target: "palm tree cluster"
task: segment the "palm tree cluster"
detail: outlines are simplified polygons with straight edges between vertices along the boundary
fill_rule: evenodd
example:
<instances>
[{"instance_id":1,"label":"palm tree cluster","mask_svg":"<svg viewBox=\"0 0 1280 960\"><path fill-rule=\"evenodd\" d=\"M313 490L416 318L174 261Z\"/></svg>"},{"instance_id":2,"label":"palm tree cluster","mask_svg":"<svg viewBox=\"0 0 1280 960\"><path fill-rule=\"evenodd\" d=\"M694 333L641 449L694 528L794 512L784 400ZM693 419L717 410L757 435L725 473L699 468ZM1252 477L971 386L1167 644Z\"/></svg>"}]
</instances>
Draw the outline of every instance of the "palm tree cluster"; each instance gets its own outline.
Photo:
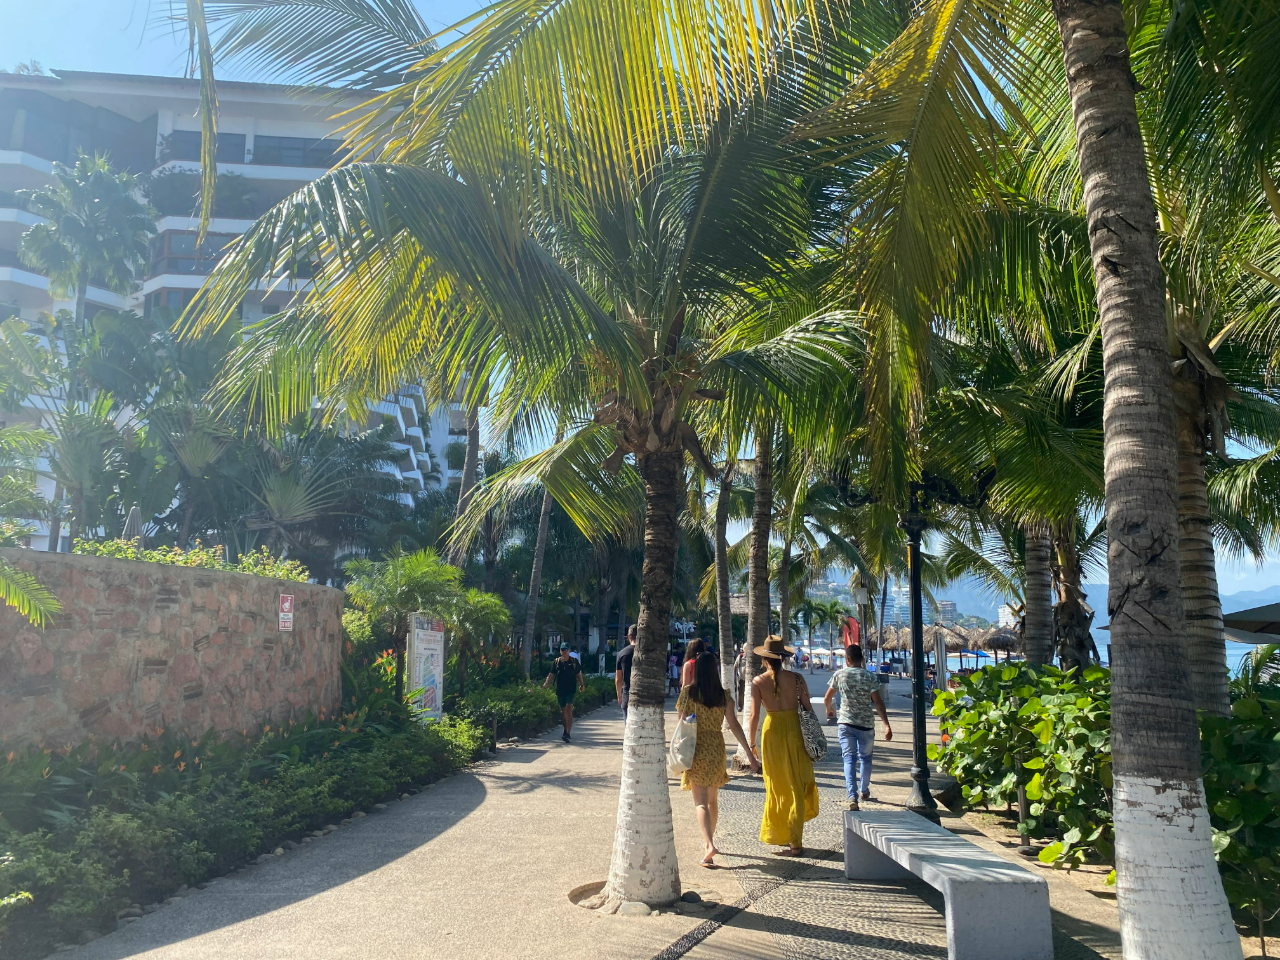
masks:
<instances>
[{"instance_id":1,"label":"palm tree cluster","mask_svg":"<svg viewBox=\"0 0 1280 960\"><path fill-rule=\"evenodd\" d=\"M602 902L670 903L680 892L663 763L663 671L671 612L693 532L711 540L722 649L732 566L747 570L750 647L767 634L774 587L784 632L807 577L833 563L858 570L873 591L904 571L902 518L928 526L937 578L976 573L1022 597L1028 659L1086 659L1089 618L1080 584L1103 550L1110 587L1118 896L1126 957L1239 956L1239 947L1214 861L1200 779L1195 709L1225 711L1227 692L1214 548L1261 554L1273 539L1280 202L1275 176L1280 65L1267 52L1280 22L1275 0L1217 0L1123 10L1118 0L928 0L915 4L853 0L503 0L435 37L407 0L208 0L187 7L206 97L204 150L213 158L215 61L239 62L284 79L366 90L367 106L342 117L351 153L343 165L279 203L232 245L183 320L186 339L218 337L250 284L307 270L315 285L236 353L214 395L250 408L268 432L317 407L329 418L408 379L440 382L523 456L468 488L450 537L464 551L516 502L539 502L534 568L549 542L553 503L590 543L639 543L639 625L613 863ZM746 508L754 533L741 545L727 543L728 518Z\"/></svg>"}]
</instances>

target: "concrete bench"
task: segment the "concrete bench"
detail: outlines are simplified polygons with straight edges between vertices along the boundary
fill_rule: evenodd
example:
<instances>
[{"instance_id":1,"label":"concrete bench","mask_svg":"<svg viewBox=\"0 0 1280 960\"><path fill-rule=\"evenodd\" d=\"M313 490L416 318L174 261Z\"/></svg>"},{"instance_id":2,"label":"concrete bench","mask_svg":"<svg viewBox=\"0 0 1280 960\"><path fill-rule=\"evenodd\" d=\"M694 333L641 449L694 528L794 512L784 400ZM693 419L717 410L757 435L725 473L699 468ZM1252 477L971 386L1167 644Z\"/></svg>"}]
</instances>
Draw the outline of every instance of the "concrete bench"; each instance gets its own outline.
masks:
<instances>
[{"instance_id":1,"label":"concrete bench","mask_svg":"<svg viewBox=\"0 0 1280 960\"><path fill-rule=\"evenodd\" d=\"M1019 865L983 849L910 811L845 812L845 875L854 880L893 880L916 876L944 894L949 960L1053 960L1048 884Z\"/></svg>"}]
</instances>

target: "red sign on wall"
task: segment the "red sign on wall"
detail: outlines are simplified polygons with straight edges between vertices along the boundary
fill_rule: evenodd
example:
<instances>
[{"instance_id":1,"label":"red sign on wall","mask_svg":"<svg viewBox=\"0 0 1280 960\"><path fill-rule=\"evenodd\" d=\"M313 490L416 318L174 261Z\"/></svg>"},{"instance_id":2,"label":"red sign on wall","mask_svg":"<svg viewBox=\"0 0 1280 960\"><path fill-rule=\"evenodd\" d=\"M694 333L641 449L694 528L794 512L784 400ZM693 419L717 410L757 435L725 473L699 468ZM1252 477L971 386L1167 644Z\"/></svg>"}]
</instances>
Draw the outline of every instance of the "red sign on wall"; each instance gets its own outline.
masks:
<instances>
[{"instance_id":1,"label":"red sign on wall","mask_svg":"<svg viewBox=\"0 0 1280 960\"><path fill-rule=\"evenodd\" d=\"M280 595L279 602L279 630L288 632L293 630L294 616L294 595Z\"/></svg>"}]
</instances>

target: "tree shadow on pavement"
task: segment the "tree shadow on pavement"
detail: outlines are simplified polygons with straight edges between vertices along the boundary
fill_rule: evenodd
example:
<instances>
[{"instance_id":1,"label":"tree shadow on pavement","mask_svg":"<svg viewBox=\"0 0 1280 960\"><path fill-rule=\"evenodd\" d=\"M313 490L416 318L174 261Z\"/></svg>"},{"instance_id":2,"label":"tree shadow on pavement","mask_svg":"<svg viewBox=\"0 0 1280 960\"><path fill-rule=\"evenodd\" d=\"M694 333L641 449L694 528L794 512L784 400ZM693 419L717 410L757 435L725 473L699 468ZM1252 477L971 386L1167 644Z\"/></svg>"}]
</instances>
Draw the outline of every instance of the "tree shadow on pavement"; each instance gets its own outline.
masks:
<instances>
[{"instance_id":1,"label":"tree shadow on pavement","mask_svg":"<svg viewBox=\"0 0 1280 960\"><path fill-rule=\"evenodd\" d=\"M115 933L63 955L74 960L121 960L207 934L290 906L350 882L402 858L458 824L484 803L487 787L475 773L465 772L449 779L447 795L438 789L422 792L408 800L392 803L388 810L360 819L326 838L302 846L264 864L245 867Z\"/></svg>"}]
</instances>

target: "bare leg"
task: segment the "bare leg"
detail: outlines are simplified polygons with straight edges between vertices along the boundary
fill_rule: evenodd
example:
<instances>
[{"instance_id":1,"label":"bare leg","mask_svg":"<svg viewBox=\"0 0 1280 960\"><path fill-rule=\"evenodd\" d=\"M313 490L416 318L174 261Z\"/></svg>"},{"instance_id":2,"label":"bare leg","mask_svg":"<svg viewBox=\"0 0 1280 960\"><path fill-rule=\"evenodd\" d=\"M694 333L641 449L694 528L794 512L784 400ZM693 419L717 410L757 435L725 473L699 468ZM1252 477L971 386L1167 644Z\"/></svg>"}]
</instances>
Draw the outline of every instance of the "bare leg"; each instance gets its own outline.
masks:
<instances>
[{"instance_id":1,"label":"bare leg","mask_svg":"<svg viewBox=\"0 0 1280 960\"><path fill-rule=\"evenodd\" d=\"M715 847L714 840L715 833L718 825L718 795L719 787L708 787L707 804L710 822L710 856L718 855L720 851Z\"/></svg>"},{"instance_id":2,"label":"bare leg","mask_svg":"<svg viewBox=\"0 0 1280 960\"><path fill-rule=\"evenodd\" d=\"M709 801L710 788L694 785L692 789L695 811L704 843L704 857L702 861L703 865L711 865L714 854L714 847L713 840L714 828Z\"/></svg>"},{"instance_id":3,"label":"bare leg","mask_svg":"<svg viewBox=\"0 0 1280 960\"><path fill-rule=\"evenodd\" d=\"M568 704L563 708L562 715L564 730L566 734L570 734L573 722L573 708L572 704Z\"/></svg>"}]
</instances>

